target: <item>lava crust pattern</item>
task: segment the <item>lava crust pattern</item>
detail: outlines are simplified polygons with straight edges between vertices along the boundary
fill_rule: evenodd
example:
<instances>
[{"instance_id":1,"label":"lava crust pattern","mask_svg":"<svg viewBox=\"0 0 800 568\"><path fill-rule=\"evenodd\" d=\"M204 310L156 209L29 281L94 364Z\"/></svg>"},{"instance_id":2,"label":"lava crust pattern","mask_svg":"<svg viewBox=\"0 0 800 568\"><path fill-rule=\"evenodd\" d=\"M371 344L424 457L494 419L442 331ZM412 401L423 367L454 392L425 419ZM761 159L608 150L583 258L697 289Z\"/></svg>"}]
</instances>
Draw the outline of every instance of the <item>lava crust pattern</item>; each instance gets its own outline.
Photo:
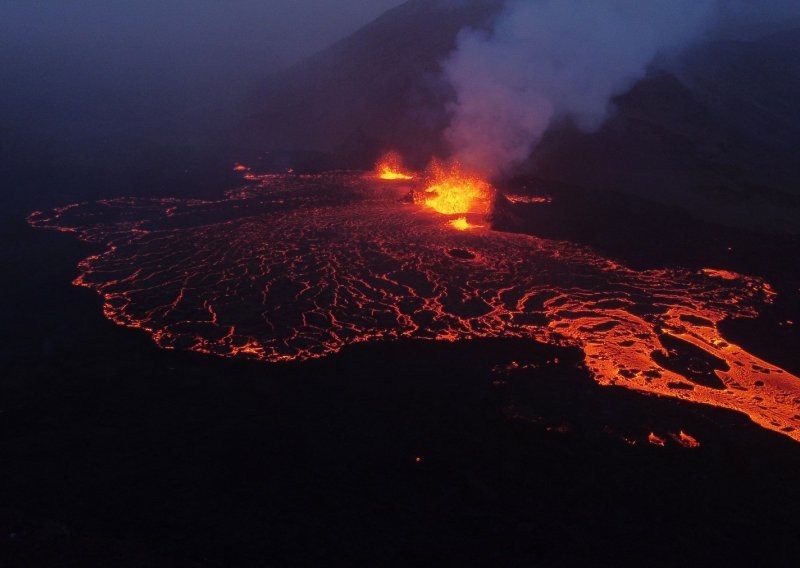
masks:
<instances>
[{"instance_id":1,"label":"lava crust pattern","mask_svg":"<svg viewBox=\"0 0 800 568\"><path fill-rule=\"evenodd\" d=\"M517 337L582 348L591 375L599 382L745 412L757 424L800 440L800 379L723 339L716 325L726 317L753 317L775 294L763 280L719 270L631 270L575 244L478 228L454 231L450 219L403 198L410 188L376 181L357 173L337 172L319 175L248 175L250 183L218 200L123 198L71 205L30 215L32 226L73 232L81 239L104 246L104 251L81 261L75 284L95 289L103 299L105 316L121 325L147 330L160 347L278 362L326 356L358 342L411 338L452 341L486 337Z\"/></svg>"}]
</instances>

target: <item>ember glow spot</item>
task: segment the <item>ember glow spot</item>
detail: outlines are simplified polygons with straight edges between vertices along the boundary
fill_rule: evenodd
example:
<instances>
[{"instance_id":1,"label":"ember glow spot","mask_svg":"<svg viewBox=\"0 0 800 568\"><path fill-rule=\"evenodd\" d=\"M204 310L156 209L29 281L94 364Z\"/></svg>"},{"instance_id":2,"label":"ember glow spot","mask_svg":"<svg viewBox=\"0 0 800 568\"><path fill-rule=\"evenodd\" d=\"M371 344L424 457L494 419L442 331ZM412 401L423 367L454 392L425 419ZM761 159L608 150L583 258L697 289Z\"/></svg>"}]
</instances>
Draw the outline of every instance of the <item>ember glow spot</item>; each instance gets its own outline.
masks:
<instances>
[{"instance_id":1,"label":"ember glow spot","mask_svg":"<svg viewBox=\"0 0 800 568\"><path fill-rule=\"evenodd\" d=\"M612 385L743 412L759 425L800 441L800 379L721 337L717 324L728 317L755 317L761 307L773 301L775 293L762 279L716 270L632 270L575 244L489 230L457 231L425 201L408 202L408 189L355 173L257 175L247 171L248 184L216 201L138 198L102 200L33 213L28 220L33 226L64 231L105 247L105 252L83 259L75 284L93 289L103 298L105 316L118 324L147 331L160 347L273 362L303 360L325 356L357 343L402 339L454 341L488 337L522 338L583 349L587 369L600 385ZM488 210L489 187L478 183L462 209ZM687 447L697 442L686 433L671 436ZM665 440L653 433L651 443Z\"/></svg>"},{"instance_id":2,"label":"ember glow spot","mask_svg":"<svg viewBox=\"0 0 800 568\"><path fill-rule=\"evenodd\" d=\"M672 435L676 442L682 446L688 448L696 448L700 446L700 443L692 436L688 434L681 430L677 435Z\"/></svg>"}]
</instances>

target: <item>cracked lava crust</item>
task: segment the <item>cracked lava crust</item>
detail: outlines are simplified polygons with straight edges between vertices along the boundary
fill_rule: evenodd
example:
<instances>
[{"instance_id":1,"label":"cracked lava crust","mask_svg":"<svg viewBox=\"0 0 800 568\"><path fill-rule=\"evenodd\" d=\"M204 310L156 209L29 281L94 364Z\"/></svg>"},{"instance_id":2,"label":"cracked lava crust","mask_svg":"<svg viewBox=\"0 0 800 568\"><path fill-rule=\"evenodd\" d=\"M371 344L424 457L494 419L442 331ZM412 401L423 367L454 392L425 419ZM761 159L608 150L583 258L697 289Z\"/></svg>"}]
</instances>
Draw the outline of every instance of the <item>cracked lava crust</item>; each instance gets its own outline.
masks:
<instances>
[{"instance_id":1,"label":"cracked lava crust","mask_svg":"<svg viewBox=\"0 0 800 568\"><path fill-rule=\"evenodd\" d=\"M388 182L358 173L338 172L316 175L245 175L249 185L227 193L222 200L127 198L76 204L30 215L32 226L76 233L79 238L107 247L103 253L82 260L75 284L95 289L104 300L104 314L115 323L148 331L159 346L224 356L253 358L273 362L323 357L354 343L405 338L453 341L484 337L520 337L553 344L577 346L585 353L586 365L597 382L744 412L756 423L800 441L800 379L723 339L716 325L727 317L752 317L775 296L769 285L760 279L717 270L631 270L575 244L495 231L455 215L443 215L407 198L408 182Z\"/></svg>"}]
</instances>

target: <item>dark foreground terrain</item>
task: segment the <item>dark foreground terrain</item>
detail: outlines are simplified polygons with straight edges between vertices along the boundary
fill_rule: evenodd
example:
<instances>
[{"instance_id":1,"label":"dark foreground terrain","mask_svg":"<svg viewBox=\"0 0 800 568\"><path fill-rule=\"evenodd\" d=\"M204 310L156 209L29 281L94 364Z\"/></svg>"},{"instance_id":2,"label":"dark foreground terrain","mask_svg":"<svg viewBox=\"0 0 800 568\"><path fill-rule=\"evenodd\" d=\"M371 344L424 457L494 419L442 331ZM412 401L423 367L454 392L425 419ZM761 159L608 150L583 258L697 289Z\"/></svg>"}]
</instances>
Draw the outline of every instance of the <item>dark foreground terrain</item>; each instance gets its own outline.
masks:
<instances>
[{"instance_id":1,"label":"dark foreground terrain","mask_svg":"<svg viewBox=\"0 0 800 568\"><path fill-rule=\"evenodd\" d=\"M90 291L69 286L78 261L95 250L66 235L30 229L20 215L11 215L0 234L3 314L0 391L0 566L221 566L478 564L508 566L620 565L791 565L798 556L800 446L787 437L757 427L741 414L598 386L582 367L579 352L516 340L490 340L454 343L412 342L355 346L320 361L280 364L253 363L158 349L146 334L118 327L102 318L99 298ZM604 254L638 266L704 265L756 273L772 280L780 300L758 320L729 323L727 334L756 354L798 373L797 313L796 241L701 225L684 213L619 196L592 200L568 188L551 188L553 205L497 219L498 225L591 244ZM701 446L685 448L669 434L689 433ZM652 431L665 441L664 447L647 442Z\"/></svg>"}]
</instances>

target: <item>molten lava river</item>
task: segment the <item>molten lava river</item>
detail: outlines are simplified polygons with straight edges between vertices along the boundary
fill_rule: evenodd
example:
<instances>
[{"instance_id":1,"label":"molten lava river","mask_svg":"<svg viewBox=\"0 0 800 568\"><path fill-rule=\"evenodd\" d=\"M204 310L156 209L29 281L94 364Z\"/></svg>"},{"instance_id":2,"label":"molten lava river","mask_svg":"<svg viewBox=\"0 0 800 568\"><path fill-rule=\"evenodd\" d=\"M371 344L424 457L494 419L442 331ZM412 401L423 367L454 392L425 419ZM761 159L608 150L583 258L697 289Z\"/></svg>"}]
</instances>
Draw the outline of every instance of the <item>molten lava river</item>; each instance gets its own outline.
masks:
<instances>
[{"instance_id":1,"label":"molten lava river","mask_svg":"<svg viewBox=\"0 0 800 568\"><path fill-rule=\"evenodd\" d=\"M411 181L382 181L376 176L342 172L317 175L246 175L249 184L216 201L172 199L128 198L76 204L30 215L32 226L73 232L82 239L102 245L105 252L82 260L75 284L95 289L104 299L104 314L118 324L146 330L160 347L274 362L322 357L355 343L409 338L452 341L484 337L514 337L582 348L590 374L599 382L744 412L757 424L800 440L800 379L723 339L716 326L724 318L752 316L775 296L768 284L759 279L717 270L631 270L575 244L494 231L473 218L436 212L419 199L408 199Z\"/></svg>"}]
</instances>

